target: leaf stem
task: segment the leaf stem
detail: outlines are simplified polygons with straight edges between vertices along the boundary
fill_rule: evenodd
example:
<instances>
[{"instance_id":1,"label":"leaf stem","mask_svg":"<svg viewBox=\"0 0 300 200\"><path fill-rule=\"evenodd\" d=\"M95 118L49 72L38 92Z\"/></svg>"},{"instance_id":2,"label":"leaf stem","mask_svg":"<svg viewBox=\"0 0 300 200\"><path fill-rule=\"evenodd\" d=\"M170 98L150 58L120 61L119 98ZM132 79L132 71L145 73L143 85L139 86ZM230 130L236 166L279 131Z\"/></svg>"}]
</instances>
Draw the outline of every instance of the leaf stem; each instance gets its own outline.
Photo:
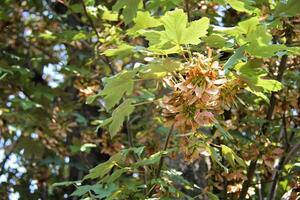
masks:
<instances>
[{"instance_id":1,"label":"leaf stem","mask_svg":"<svg viewBox=\"0 0 300 200\"><path fill-rule=\"evenodd\" d=\"M156 100L146 101L134 104L132 105L134 106L138 106L148 104L154 103L155 102L159 100L157 98Z\"/></svg>"}]
</instances>

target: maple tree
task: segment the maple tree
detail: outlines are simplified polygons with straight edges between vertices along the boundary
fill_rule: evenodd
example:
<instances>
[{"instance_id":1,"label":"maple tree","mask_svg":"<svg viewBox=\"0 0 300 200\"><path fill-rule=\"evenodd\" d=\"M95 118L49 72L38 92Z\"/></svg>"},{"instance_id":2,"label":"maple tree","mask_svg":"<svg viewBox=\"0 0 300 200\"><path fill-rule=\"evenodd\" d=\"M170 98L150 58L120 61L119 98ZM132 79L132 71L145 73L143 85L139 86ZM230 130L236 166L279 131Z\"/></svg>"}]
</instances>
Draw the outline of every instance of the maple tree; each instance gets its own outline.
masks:
<instances>
[{"instance_id":1,"label":"maple tree","mask_svg":"<svg viewBox=\"0 0 300 200\"><path fill-rule=\"evenodd\" d=\"M160 199L298 199L300 186L299 127L300 82L299 38L300 3L296 0L276 1L262 0L144 0L60 0L26 1L2 0L0 4L0 46L0 141L1 155L0 193L4 199Z\"/></svg>"}]
</instances>

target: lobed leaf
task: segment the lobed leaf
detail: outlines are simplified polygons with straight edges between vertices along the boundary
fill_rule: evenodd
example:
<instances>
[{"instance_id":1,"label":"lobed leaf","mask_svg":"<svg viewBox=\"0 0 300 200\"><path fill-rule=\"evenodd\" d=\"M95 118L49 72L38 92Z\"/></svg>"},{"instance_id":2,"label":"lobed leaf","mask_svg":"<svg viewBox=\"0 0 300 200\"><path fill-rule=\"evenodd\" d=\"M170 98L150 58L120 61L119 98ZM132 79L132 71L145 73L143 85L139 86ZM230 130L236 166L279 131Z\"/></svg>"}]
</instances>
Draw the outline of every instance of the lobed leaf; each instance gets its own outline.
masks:
<instances>
[{"instance_id":1,"label":"lobed leaf","mask_svg":"<svg viewBox=\"0 0 300 200\"><path fill-rule=\"evenodd\" d=\"M126 117L128 117L134 110L134 106L132 105L133 101L133 99L127 99L114 110L111 117L107 119L100 125L101 127L109 125L109 132L111 137L114 137L121 128L122 125Z\"/></svg>"},{"instance_id":2,"label":"lobed leaf","mask_svg":"<svg viewBox=\"0 0 300 200\"><path fill-rule=\"evenodd\" d=\"M125 94L129 95L132 93L134 85L133 77L135 76L136 72L134 71L124 71L112 77L105 79L105 84L106 82L104 89L98 94L103 97L105 102L105 107L109 110L117 104L118 104L121 99Z\"/></svg>"},{"instance_id":3,"label":"lobed leaf","mask_svg":"<svg viewBox=\"0 0 300 200\"><path fill-rule=\"evenodd\" d=\"M130 23L136 17L139 4L141 3L141 0L118 0L113 6L113 10L116 11L117 11L123 8L122 14L124 17L124 21L126 25Z\"/></svg>"}]
</instances>

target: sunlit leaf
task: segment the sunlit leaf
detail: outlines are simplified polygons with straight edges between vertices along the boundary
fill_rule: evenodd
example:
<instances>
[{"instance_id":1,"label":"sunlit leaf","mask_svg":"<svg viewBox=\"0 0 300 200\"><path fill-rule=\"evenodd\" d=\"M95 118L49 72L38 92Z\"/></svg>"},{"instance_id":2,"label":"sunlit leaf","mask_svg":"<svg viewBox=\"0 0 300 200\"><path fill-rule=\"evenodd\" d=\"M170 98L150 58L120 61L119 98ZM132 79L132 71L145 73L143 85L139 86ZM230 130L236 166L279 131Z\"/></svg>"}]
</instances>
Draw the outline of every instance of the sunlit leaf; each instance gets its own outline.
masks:
<instances>
[{"instance_id":1,"label":"sunlit leaf","mask_svg":"<svg viewBox=\"0 0 300 200\"><path fill-rule=\"evenodd\" d=\"M139 30L144 30L148 28L156 27L162 25L162 23L157 19L151 16L149 12L146 12L138 11L136 18L134 20L134 26L126 31L130 35L137 35Z\"/></svg>"},{"instance_id":2,"label":"sunlit leaf","mask_svg":"<svg viewBox=\"0 0 300 200\"><path fill-rule=\"evenodd\" d=\"M236 154L232 149L225 145L221 145L222 149L222 153L225 158L229 163L232 167L235 167L237 164L245 168L246 168L246 165L244 161L238 156Z\"/></svg>"},{"instance_id":3,"label":"sunlit leaf","mask_svg":"<svg viewBox=\"0 0 300 200\"><path fill-rule=\"evenodd\" d=\"M197 44L201 41L200 40L199 38L205 36L207 32L207 30L209 26L209 19L204 17L199 20L194 21L190 23L188 23L187 16L181 9L176 9L173 11L167 12L162 18L162 22L165 28L164 37L172 41L176 44Z\"/></svg>"},{"instance_id":4,"label":"sunlit leaf","mask_svg":"<svg viewBox=\"0 0 300 200\"><path fill-rule=\"evenodd\" d=\"M260 62L255 61L251 61L247 63L240 63L234 67L239 71L241 79L245 81L252 90L259 92L267 92L278 91L282 89L282 84L279 82L275 80L262 78L262 77L266 76L266 73L260 68L262 63Z\"/></svg>"},{"instance_id":5,"label":"sunlit leaf","mask_svg":"<svg viewBox=\"0 0 300 200\"><path fill-rule=\"evenodd\" d=\"M163 61L151 63L142 68L141 73L141 77L144 79L161 78L165 76L169 73L173 72L180 69L181 67L180 63L173 61L169 59L164 59Z\"/></svg>"}]
</instances>

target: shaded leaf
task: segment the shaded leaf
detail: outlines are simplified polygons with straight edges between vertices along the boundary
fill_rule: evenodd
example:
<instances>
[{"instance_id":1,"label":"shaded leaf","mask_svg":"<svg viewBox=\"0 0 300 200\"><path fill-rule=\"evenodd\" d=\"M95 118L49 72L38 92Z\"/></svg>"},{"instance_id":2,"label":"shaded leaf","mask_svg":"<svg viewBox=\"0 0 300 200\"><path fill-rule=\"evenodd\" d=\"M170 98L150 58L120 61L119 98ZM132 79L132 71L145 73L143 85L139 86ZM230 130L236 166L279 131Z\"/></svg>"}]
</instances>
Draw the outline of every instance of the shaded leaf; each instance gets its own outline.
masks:
<instances>
[{"instance_id":1,"label":"shaded leaf","mask_svg":"<svg viewBox=\"0 0 300 200\"><path fill-rule=\"evenodd\" d=\"M126 172L131 168L123 168L121 169L115 170L111 175L107 176L101 180L101 182L106 183L113 183L115 181Z\"/></svg>"},{"instance_id":2,"label":"shaded leaf","mask_svg":"<svg viewBox=\"0 0 300 200\"><path fill-rule=\"evenodd\" d=\"M87 193L92 190L92 188L96 187L98 185L85 185L77 187L77 189L70 195L73 196L81 196Z\"/></svg>"},{"instance_id":3,"label":"shaded leaf","mask_svg":"<svg viewBox=\"0 0 300 200\"><path fill-rule=\"evenodd\" d=\"M134 162L134 166L138 166L151 165L155 164L159 162L160 158L168 153L168 151L160 151L156 153L151 155L149 158L146 158L142 160L135 163Z\"/></svg>"},{"instance_id":4,"label":"shaded leaf","mask_svg":"<svg viewBox=\"0 0 300 200\"><path fill-rule=\"evenodd\" d=\"M119 48L112 49L108 49L103 52L103 54L109 57L115 56L116 57L124 57L132 54L132 51L134 47L125 43L122 43L122 44L117 47Z\"/></svg>"},{"instance_id":5,"label":"shaded leaf","mask_svg":"<svg viewBox=\"0 0 300 200\"><path fill-rule=\"evenodd\" d=\"M104 177L107 173L109 173L112 168L114 167L117 162L121 160L122 156L121 153L117 153L110 157L111 158L107 161L98 165L90 170L88 174L83 178L86 179L91 179L100 178Z\"/></svg>"},{"instance_id":6,"label":"shaded leaf","mask_svg":"<svg viewBox=\"0 0 300 200\"><path fill-rule=\"evenodd\" d=\"M77 184L81 182L79 181L67 181L63 182L55 183L51 186L55 187L66 186Z\"/></svg>"},{"instance_id":7,"label":"shaded leaf","mask_svg":"<svg viewBox=\"0 0 300 200\"><path fill-rule=\"evenodd\" d=\"M240 61L240 60L245 58L244 53L245 46L242 46L237 49L236 50L234 54L230 57L224 65L225 74L226 73L227 73L229 69L230 69Z\"/></svg>"},{"instance_id":8,"label":"shaded leaf","mask_svg":"<svg viewBox=\"0 0 300 200\"><path fill-rule=\"evenodd\" d=\"M218 196L217 196L210 192L206 192L207 196L208 196L209 200L219 200Z\"/></svg>"},{"instance_id":9,"label":"shaded leaf","mask_svg":"<svg viewBox=\"0 0 300 200\"><path fill-rule=\"evenodd\" d=\"M136 16L139 4L141 3L141 0L118 0L113 6L113 10L116 11L117 11L123 8L123 9L122 13L124 17L124 21L126 25L130 23Z\"/></svg>"},{"instance_id":10,"label":"shaded leaf","mask_svg":"<svg viewBox=\"0 0 300 200\"><path fill-rule=\"evenodd\" d=\"M300 12L300 1L298 0L288 0L284 1L278 1L277 5L276 6L274 11L274 15L279 16L290 17L298 15Z\"/></svg>"},{"instance_id":11,"label":"shaded leaf","mask_svg":"<svg viewBox=\"0 0 300 200\"><path fill-rule=\"evenodd\" d=\"M105 120L101 125L101 127L109 125L109 132L111 137L114 137L121 128L126 117L128 117L134 110L134 106L132 105L133 101L132 99L127 99L114 110L111 117Z\"/></svg>"},{"instance_id":12,"label":"shaded leaf","mask_svg":"<svg viewBox=\"0 0 300 200\"><path fill-rule=\"evenodd\" d=\"M214 147L212 147L208 145L207 144L207 149L210 154L212 160L215 162L224 169L224 170L227 174L228 172L229 171L227 167L225 166L220 162L221 158L220 154L218 153L217 152Z\"/></svg>"},{"instance_id":13,"label":"shaded leaf","mask_svg":"<svg viewBox=\"0 0 300 200\"><path fill-rule=\"evenodd\" d=\"M210 47L218 48L222 48L226 46L227 42L227 39L222 36L218 34L213 34L203 39Z\"/></svg>"},{"instance_id":14,"label":"shaded leaf","mask_svg":"<svg viewBox=\"0 0 300 200\"><path fill-rule=\"evenodd\" d=\"M124 71L112 77L108 78L104 80L105 84L105 85L104 89L98 94L104 97L105 105L105 106L108 110L110 109L117 104L118 104L121 99L125 94L129 95L132 93L134 84L133 77L134 77L136 72L134 71Z\"/></svg>"},{"instance_id":15,"label":"shaded leaf","mask_svg":"<svg viewBox=\"0 0 300 200\"><path fill-rule=\"evenodd\" d=\"M254 7L252 5L253 1L247 0L225 0L232 8L240 12L245 12L249 14L252 14L253 13L255 9L257 10L259 10Z\"/></svg>"}]
</instances>

